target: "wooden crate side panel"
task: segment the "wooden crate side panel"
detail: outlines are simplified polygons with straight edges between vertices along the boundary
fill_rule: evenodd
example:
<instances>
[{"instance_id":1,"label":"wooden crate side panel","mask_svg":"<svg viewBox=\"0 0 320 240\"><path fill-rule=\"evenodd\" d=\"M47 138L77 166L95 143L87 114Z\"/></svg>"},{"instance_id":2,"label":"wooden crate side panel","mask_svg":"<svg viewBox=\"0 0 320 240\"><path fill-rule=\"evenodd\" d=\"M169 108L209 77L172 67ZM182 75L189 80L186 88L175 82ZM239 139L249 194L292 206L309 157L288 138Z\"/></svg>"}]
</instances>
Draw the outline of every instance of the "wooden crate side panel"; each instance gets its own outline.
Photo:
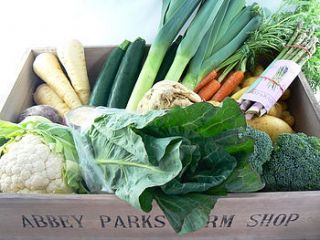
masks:
<instances>
[{"instance_id":1,"label":"wooden crate side panel","mask_svg":"<svg viewBox=\"0 0 320 240\"><path fill-rule=\"evenodd\" d=\"M319 104L316 99L304 75L300 73L299 77L299 81L295 81L292 85L291 89L292 93L289 104L290 112L294 115L295 119L295 124L294 129L298 132L303 132L309 135L312 135L320 137L320 109Z\"/></svg>"},{"instance_id":2,"label":"wooden crate side panel","mask_svg":"<svg viewBox=\"0 0 320 240\"><path fill-rule=\"evenodd\" d=\"M68 196L58 196L4 195L0 196L0 239L77 239L81 237L87 239L221 239L261 239L320 239L320 192L292 193L264 193L232 195L226 198L220 199L211 214L208 226L200 231L182 236L177 236L170 227L159 208L155 206L151 213L145 213L135 209L112 195Z\"/></svg>"},{"instance_id":3,"label":"wooden crate side panel","mask_svg":"<svg viewBox=\"0 0 320 240\"><path fill-rule=\"evenodd\" d=\"M34 58L32 51L28 51L26 55L24 63L20 71L16 81L9 95L0 112L0 119L5 120L12 121L16 121L17 116L21 112L26 108L32 105L32 94L37 80L34 74L33 75L32 65Z\"/></svg>"}]
</instances>

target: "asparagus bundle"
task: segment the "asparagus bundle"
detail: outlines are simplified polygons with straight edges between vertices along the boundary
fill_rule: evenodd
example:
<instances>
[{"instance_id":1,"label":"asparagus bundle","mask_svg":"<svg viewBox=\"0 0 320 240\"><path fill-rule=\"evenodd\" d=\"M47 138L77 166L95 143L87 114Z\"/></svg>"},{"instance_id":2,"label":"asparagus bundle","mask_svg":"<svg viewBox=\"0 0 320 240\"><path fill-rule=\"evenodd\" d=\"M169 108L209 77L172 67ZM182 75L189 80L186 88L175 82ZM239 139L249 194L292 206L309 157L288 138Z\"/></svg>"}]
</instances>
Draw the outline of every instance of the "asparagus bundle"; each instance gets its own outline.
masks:
<instances>
[{"instance_id":1,"label":"asparagus bundle","mask_svg":"<svg viewBox=\"0 0 320 240\"><path fill-rule=\"evenodd\" d=\"M302 67L312 56L315 52L318 39L314 34L314 29L306 30L302 29L302 24L298 24L297 29L289 41L287 45L280 53L277 57L246 92L240 100L240 108L245 114L247 120L251 119L255 116L261 116L267 113L271 108L280 98L284 92L290 85L300 72Z\"/></svg>"}]
</instances>

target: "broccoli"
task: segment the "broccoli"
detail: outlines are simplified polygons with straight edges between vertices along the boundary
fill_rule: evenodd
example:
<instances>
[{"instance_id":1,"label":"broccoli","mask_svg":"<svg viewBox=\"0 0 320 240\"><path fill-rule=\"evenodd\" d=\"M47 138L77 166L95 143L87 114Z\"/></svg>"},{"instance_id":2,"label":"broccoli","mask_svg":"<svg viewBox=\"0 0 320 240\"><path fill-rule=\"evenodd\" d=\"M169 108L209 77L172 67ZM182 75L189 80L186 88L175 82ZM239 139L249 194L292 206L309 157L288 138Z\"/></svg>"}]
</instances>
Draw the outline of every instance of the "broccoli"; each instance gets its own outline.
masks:
<instances>
[{"instance_id":1,"label":"broccoli","mask_svg":"<svg viewBox=\"0 0 320 240\"><path fill-rule=\"evenodd\" d=\"M254 170L261 175L262 175L263 171L263 169L262 165L267 162L270 158L273 147L272 145L272 141L269 135L266 133L250 127L247 127L246 131L243 136L251 137L254 141L254 150L250 157L249 158L249 162L253 170Z\"/></svg>"},{"instance_id":2,"label":"broccoli","mask_svg":"<svg viewBox=\"0 0 320 240\"><path fill-rule=\"evenodd\" d=\"M270 160L263 167L263 176L266 183L266 190L277 191L292 191L315 190L320 190L320 138L306 135L302 133L297 134L283 134L279 136L276 143Z\"/></svg>"}]
</instances>

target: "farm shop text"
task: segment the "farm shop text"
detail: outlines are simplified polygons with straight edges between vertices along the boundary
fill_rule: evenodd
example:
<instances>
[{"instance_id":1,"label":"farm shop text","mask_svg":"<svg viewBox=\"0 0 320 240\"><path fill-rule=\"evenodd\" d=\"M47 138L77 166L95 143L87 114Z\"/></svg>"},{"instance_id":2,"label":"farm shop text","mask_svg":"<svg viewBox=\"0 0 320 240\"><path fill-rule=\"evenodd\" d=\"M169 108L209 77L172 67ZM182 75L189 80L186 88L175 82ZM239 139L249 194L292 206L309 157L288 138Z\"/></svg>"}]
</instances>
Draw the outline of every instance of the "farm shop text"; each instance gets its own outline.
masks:
<instances>
[{"instance_id":1,"label":"farm shop text","mask_svg":"<svg viewBox=\"0 0 320 240\"><path fill-rule=\"evenodd\" d=\"M120 229L143 228L154 229L167 227L168 223L164 215L134 215L118 216L100 215L96 217L95 228L97 224L101 229L109 229L111 228ZM75 229L86 228L86 217L83 215L37 215L34 214L30 215L22 215L21 218L22 228L60 228L64 229L69 228ZM286 227L300 218L300 215L296 213L284 214L278 214L270 213L268 214L252 214L245 223L245 227L249 228L268 227L272 226L277 227L281 226ZM215 215L210 215L206 228L232 228L237 219L237 215L223 215L219 216ZM92 224L92 218L88 218ZM239 221L235 224L239 227ZM243 222L243 218L241 218L241 222Z\"/></svg>"}]
</instances>

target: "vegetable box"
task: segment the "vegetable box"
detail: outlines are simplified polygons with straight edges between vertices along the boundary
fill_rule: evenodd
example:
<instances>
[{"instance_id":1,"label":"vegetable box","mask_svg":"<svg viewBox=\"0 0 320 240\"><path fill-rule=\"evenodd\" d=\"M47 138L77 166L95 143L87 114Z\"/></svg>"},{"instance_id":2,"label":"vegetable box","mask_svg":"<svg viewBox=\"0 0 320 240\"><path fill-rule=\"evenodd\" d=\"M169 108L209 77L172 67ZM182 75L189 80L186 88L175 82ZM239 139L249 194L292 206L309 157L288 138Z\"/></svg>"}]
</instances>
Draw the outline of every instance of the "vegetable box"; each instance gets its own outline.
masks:
<instances>
[{"instance_id":1,"label":"vegetable box","mask_svg":"<svg viewBox=\"0 0 320 240\"><path fill-rule=\"evenodd\" d=\"M17 194L0 194L0 239L139 239L143 238L152 239L280 239L320 239L320 190L311 192L263 192L247 194L232 194L220 199L211 213L207 226L199 231L179 237L171 228L160 209L156 205L152 212L146 213L135 209L113 195L39 195ZM31 50L27 53L16 82L8 98L0 111L0 119L15 121L19 113L33 104L32 95L35 88L40 82L33 72L32 66L35 56L43 52L55 52L53 48ZM296 119L295 130L320 137L320 108L303 74L300 74L291 87L292 95L289 105L290 110ZM90 80L95 80L106 56L111 51L112 47L87 47L85 53Z\"/></svg>"}]
</instances>

